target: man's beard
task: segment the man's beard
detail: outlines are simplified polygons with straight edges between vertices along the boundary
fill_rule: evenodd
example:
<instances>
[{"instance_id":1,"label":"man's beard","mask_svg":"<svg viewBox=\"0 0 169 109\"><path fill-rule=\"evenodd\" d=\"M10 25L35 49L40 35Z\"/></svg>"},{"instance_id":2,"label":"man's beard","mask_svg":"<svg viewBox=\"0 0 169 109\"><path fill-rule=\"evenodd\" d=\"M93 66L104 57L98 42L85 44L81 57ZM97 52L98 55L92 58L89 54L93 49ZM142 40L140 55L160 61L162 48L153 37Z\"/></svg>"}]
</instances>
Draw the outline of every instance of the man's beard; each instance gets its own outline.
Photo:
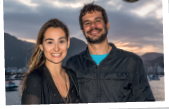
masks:
<instances>
[{"instance_id":1,"label":"man's beard","mask_svg":"<svg viewBox=\"0 0 169 109\"><path fill-rule=\"evenodd\" d=\"M94 44L98 44L102 42L106 39L107 35L108 31L107 33L107 28L105 26L104 30L105 28L105 32L100 35L102 36L98 36L98 38L97 39L93 39L88 36L84 33L86 39L89 43ZM93 29L91 29L91 30L86 33L90 33ZM102 29L96 28L94 29L99 30L100 30Z\"/></svg>"}]
</instances>

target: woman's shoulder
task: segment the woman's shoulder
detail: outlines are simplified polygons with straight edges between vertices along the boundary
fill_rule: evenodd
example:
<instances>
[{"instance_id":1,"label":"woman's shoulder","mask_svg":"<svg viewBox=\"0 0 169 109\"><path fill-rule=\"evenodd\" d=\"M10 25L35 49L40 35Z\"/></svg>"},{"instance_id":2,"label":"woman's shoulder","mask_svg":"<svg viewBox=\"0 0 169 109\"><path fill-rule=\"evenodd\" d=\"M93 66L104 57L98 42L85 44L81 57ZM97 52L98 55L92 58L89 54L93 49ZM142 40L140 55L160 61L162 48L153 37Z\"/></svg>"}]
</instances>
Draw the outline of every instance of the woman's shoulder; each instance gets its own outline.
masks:
<instances>
[{"instance_id":1,"label":"woman's shoulder","mask_svg":"<svg viewBox=\"0 0 169 109\"><path fill-rule=\"evenodd\" d=\"M37 68L35 69L28 74L27 77L27 81L33 82L37 82L41 80L42 76L43 73L41 68Z\"/></svg>"}]
</instances>

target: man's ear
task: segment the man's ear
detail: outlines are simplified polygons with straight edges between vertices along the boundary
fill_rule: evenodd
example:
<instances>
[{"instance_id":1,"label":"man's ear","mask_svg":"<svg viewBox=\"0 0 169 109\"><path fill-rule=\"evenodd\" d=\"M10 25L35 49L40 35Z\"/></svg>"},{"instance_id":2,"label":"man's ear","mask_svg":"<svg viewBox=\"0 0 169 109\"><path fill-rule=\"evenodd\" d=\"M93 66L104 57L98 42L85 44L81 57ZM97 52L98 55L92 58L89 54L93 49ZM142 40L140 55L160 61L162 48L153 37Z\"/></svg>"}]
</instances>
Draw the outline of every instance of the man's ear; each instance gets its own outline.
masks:
<instances>
[{"instance_id":1,"label":"man's ear","mask_svg":"<svg viewBox=\"0 0 169 109\"><path fill-rule=\"evenodd\" d=\"M41 50L42 51L43 51L43 47L41 43L39 46L39 47Z\"/></svg>"},{"instance_id":2,"label":"man's ear","mask_svg":"<svg viewBox=\"0 0 169 109\"><path fill-rule=\"evenodd\" d=\"M85 33L83 32L85 31L81 30L83 34Z\"/></svg>"},{"instance_id":3,"label":"man's ear","mask_svg":"<svg viewBox=\"0 0 169 109\"><path fill-rule=\"evenodd\" d=\"M107 23L106 27L107 25L107 29L108 31L110 27L110 23L108 21Z\"/></svg>"}]
</instances>

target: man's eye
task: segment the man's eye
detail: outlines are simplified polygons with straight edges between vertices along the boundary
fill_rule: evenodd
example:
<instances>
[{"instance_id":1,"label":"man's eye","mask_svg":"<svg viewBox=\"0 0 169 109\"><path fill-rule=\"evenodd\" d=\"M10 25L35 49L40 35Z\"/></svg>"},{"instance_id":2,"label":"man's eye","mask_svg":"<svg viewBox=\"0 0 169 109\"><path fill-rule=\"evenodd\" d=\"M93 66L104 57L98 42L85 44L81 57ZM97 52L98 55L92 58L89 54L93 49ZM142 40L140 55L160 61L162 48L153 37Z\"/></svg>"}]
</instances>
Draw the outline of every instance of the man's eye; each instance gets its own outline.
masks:
<instances>
[{"instance_id":1,"label":"man's eye","mask_svg":"<svg viewBox=\"0 0 169 109\"><path fill-rule=\"evenodd\" d=\"M96 22L100 22L100 20L96 20Z\"/></svg>"},{"instance_id":2,"label":"man's eye","mask_svg":"<svg viewBox=\"0 0 169 109\"><path fill-rule=\"evenodd\" d=\"M89 25L91 23L85 23L85 25Z\"/></svg>"}]
</instances>

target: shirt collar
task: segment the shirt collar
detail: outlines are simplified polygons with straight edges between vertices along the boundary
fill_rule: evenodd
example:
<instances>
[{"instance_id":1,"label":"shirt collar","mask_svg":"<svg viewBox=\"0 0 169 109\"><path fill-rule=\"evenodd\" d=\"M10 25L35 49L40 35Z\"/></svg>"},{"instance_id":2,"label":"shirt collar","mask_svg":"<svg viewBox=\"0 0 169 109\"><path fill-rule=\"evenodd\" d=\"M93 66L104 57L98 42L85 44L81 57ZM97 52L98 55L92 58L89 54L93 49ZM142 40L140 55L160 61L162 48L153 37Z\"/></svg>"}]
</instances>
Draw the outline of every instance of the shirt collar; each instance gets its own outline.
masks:
<instances>
[{"instance_id":1,"label":"shirt collar","mask_svg":"<svg viewBox=\"0 0 169 109\"><path fill-rule=\"evenodd\" d=\"M111 50L106 58L112 57L111 58L115 56L117 50L116 46L112 43L109 43L109 45L113 48ZM85 51L82 55L84 58L92 60L92 59L89 52L88 48L87 46Z\"/></svg>"}]
</instances>

